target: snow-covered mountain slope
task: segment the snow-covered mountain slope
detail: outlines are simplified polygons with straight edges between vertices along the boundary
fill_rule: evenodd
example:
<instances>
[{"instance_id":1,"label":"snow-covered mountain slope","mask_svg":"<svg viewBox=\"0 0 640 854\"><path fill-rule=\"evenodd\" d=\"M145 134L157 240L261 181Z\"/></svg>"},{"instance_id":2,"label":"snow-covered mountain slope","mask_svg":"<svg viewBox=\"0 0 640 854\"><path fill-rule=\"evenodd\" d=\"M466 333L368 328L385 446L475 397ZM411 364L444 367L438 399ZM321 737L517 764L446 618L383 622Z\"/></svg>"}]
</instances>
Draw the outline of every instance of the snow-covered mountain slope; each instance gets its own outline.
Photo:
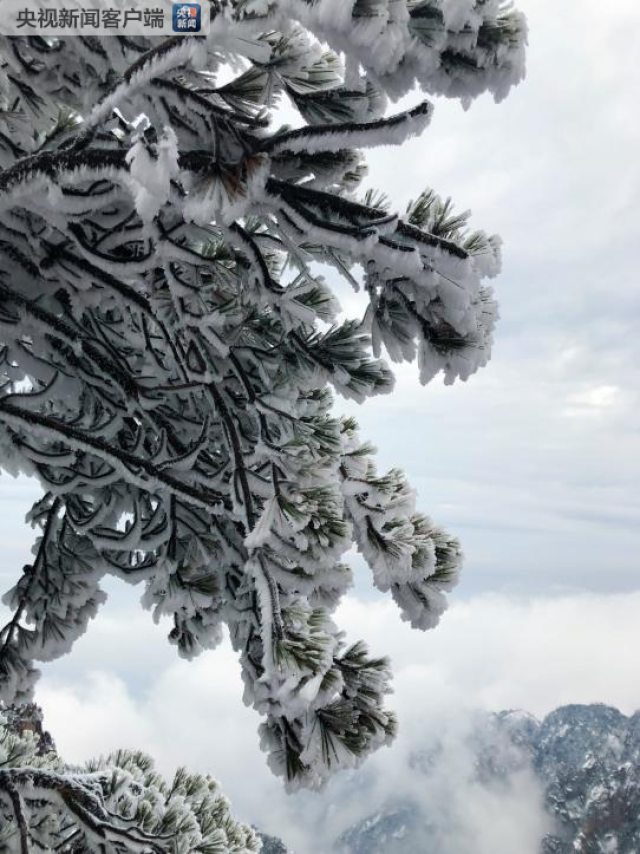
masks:
<instances>
[{"instance_id":1,"label":"snow-covered mountain slope","mask_svg":"<svg viewBox=\"0 0 640 854\"><path fill-rule=\"evenodd\" d=\"M540 722L524 712L507 712L479 717L464 738L464 751L470 751L474 790L486 790L500 799L502 791L506 808L513 781L523 774L531 774L542 791L548 827L540 820L540 854L640 854L640 712L629 718L615 709L602 705L583 706L573 705L557 709ZM439 798L437 792L438 777L447 758L445 746L437 744L411 755L410 765L424 780L426 796L388 799L369 815L342 832L335 844L335 851L348 854L452 854L452 838L459 839L456 814L443 809L448 797Z\"/></svg>"},{"instance_id":2,"label":"snow-covered mountain slope","mask_svg":"<svg viewBox=\"0 0 640 854\"><path fill-rule=\"evenodd\" d=\"M569 706L558 709L548 716L537 729L533 742L535 770L545 786L547 810L558 820L558 832L546 838L543 850L548 854L637 854L640 850L640 712L628 718L616 710L605 706Z\"/></svg>"},{"instance_id":3,"label":"snow-covered mountain slope","mask_svg":"<svg viewBox=\"0 0 640 854\"><path fill-rule=\"evenodd\" d=\"M290 854L282 841L275 837L259 832L258 835L262 843L262 848L260 854Z\"/></svg>"}]
</instances>

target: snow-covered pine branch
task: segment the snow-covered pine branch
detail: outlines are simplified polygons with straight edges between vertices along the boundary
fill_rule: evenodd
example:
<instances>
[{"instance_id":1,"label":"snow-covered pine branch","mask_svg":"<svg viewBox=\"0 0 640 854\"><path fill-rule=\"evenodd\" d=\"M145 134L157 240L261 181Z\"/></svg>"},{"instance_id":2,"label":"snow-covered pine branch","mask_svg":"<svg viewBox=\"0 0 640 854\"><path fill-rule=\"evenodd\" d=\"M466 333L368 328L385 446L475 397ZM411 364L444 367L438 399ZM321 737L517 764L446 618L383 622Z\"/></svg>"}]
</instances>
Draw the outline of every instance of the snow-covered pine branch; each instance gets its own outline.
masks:
<instances>
[{"instance_id":1,"label":"snow-covered pine branch","mask_svg":"<svg viewBox=\"0 0 640 854\"><path fill-rule=\"evenodd\" d=\"M13 854L30 854L35 851L54 851L60 854L132 854L186 854L195 850L212 854L257 854L261 844L253 829L236 821L230 813L230 805L213 779L180 769L169 783L155 771L153 760L139 751L121 750L80 767L67 766L57 754L49 734L41 732L41 713L37 706L0 709L0 850Z\"/></svg>"},{"instance_id":2,"label":"snow-covered pine branch","mask_svg":"<svg viewBox=\"0 0 640 854\"><path fill-rule=\"evenodd\" d=\"M513 4L504 0L314 0L243 0L230 4L238 10L242 20L265 27L270 24L277 28L290 18L295 19L338 52L345 55L350 78L358 78L358 65L362 66L393 99L412 91L416 83L424 90L433 94L459 98L467 103L482 92L490 91L498 101L506 96L511 87L521 81L524 71L524 49L527 31L524 16L513 9Z\"/></svg>"},{"instance_id":3,"label":"snow-covered pine branch","mask_svg":"<svg viewBox=\"0 0 640 854\"><path fill-rule=\"evenodd\" d=\"M34 664L66 653L105 599L100 580L108 573L144 587L143 605L172 622L169 638L187 658L218 644L225 624L240 658L247 701L265 717L260 733L271 765L291 785L319 785L337 768L353 766L395 734L395 715L384 708L391 668L359 643L348 648L331 615L352 578L343 558L354 542L371 567L375 584L395 597L404 618L420 629L436 625L461 566L460 545L416 509L414 494L399 470L380 475L354 424L333 413L334 393L360 401L393 390L393 375L381 355L397 362L418 360L421 381L466 379L488 361L497 309L487 282L500 268L500 240L467 229L467 218L427 191L401 216L358 188L365 167L360 148L401 142L424 129L433 109L427 102L393 115L384 104L414 86L467 100L485 90L501 96L522 77L523 18L496 0L239 0L213 3L210 37L160 40L137 38L0 39L0 450L4 471L37 478L44 492L28 518L38 534L33 558L4 599L13 614L0 632L0 696L8 701L29 696L38 673ZM367 295L364 316L345 319L318 263L330 266ZM298 129L278 129L270 112L287 97L305 125Z\"/></svg>"}]
</instances>

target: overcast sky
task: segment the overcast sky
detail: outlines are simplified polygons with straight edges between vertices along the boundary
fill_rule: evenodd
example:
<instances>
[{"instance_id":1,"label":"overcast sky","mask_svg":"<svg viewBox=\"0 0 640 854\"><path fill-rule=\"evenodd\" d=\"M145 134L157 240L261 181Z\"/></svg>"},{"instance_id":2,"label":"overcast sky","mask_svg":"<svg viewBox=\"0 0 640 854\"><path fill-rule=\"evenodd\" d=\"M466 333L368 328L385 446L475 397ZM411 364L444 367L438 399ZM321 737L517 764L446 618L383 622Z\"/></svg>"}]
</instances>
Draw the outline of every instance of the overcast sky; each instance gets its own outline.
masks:
<instances>
[{"instance_id":1,"label":"overcast sky","mask_svg":"<svg viewBox=\"0 0 640 854\"><path fill-rule=\"evenodd\" d=\"M431 129L397 153L382 149L371 157L371 177L402 204L427 184L474 214L473 222L504 237L504 273L495 283L502 311L492 363L468 383L450 389L434 383L422 391L411 366L402 369L392 406L386 399L373 400L359 416L367 434L377 442L386 465L403 464L419 489L423 507L462 535L468 557L462 596L497 588L547 593L559 587L626 591L639 585L640 553L640 406L640 285L636 258L640 244L640 121L638 117L640 8L635 0L618 0L605 8L594 0L520 0L531 24L527 80L500 106L483 97L466 114L457 104L438 102Z\"/></svg>"},{"instance_id":2,"label":"overcast sky","mask_svg":"<svg viewBox=\"0 0 640 854\"><path fill-rule=\"evenodd\" d=\"M357 412L363 434L378 445L380 467L403 466L420 492L420 507L462 538L467 558L463 581L441 626L430 635L415 634L401 624L392 605L370 593L365 569L358 567L356 590L338 616L352 637L366 637L378 652L391 652L397 673L395 698L406 740L453 709L523 707L540 715L563 703L605 701L629 713L640 706L640 687L636 678L640 640L640 406L640 286L637 260L640 243L639 7L636 0L618 0L606 7L598 0L519 0L531 23L528 79L500 106L483 97L466 113L458 105L439 101L430 130L401 150L383 149L370 156L371 183L387 191L400 207L428 185L474 212L474 225L502 234L505 244L505 270L496 283L502 313L492 363L466 385L420 387L410 364L399 371L395 396L375 399ZM121 745L138 745L155 754L166 771L180 762L220 776L241 817L257 821L286 837L295 802L284 800L259 751L254 713L242 707L237 666L227 646L191 664L174 661L174 652L136 603L140 591L120 588L70 657L47 667L38 694L61 751L74 760ZM30 534L20 522L34 492L29 484L1 478L0 487L1 580L5 589L27 556ZM309 842L296 840L302 854Z\"/></svg>"}]
</instances>

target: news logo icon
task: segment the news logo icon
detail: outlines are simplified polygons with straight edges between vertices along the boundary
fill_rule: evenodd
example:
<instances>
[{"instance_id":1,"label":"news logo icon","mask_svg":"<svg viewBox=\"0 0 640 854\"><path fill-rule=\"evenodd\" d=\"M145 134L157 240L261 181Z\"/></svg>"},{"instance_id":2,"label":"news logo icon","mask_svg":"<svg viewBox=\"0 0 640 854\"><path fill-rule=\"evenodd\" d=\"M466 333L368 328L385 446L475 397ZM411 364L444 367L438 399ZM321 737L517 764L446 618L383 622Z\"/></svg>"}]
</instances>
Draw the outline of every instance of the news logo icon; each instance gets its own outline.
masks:
<instances>
[{"instance_id":1,"label":"news logo icon","mask_svg":"<svg viewBox=\"0 0 640 854\"><path fill-rule=\"evenodd\" d=\"M173 8L172 20L173 26L173 31L179 33L197 33L201 31L201 5L192 3L174 3Z\"/></svg>"}]
</instances>

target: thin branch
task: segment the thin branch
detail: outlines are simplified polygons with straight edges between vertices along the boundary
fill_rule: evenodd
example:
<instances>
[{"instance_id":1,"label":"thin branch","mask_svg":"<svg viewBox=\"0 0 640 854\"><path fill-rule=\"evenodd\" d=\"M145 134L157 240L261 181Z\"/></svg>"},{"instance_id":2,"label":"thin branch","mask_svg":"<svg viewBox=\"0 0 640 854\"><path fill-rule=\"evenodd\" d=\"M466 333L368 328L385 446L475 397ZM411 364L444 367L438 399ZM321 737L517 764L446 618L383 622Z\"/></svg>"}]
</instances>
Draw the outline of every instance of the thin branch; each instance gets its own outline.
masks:
<instances>
[{"instance_id":1,"label":"thin branch","mask_svg":"<svg viewBox=\"0 0 640 854\"><path fill-rule=\"evenodd\" d=\"M0 638L5 637L0 652L0 659L11 644L16 630L27 606L34 587L39 580L41 571L47 560L46 551L51 537L54 531L54 523L63 501L57 497L53 502L49 511L35 561L30 573L29 579L21 595L18 606L11 620L0 631Z\"/></svg>"}]
</instances>

